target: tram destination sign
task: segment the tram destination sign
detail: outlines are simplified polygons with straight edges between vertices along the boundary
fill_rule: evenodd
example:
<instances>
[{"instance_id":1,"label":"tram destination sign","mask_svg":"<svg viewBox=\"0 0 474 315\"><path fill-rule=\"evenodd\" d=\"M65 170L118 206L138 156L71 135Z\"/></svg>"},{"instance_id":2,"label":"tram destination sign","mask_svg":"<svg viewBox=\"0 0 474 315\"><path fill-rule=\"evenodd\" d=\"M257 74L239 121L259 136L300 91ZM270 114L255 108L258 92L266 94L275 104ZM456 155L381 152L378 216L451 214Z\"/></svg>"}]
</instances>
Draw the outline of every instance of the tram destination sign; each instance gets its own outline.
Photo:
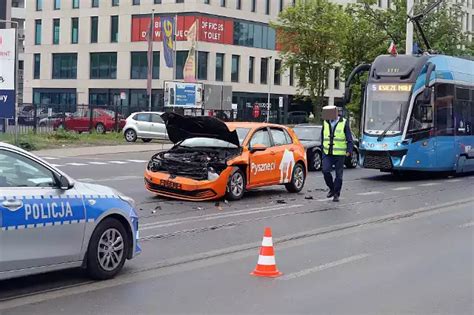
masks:
<instances>
[{"instance_id":1,"label":"tram destination sign","mask_svg":"<svg viewBox=\"0 0 474 315\"><path fill-rule=\"evenodd\" d=\"M385 92L410 92L412 88L412 84L372 84L372 91Z\"/></svg>"}]
</instances>

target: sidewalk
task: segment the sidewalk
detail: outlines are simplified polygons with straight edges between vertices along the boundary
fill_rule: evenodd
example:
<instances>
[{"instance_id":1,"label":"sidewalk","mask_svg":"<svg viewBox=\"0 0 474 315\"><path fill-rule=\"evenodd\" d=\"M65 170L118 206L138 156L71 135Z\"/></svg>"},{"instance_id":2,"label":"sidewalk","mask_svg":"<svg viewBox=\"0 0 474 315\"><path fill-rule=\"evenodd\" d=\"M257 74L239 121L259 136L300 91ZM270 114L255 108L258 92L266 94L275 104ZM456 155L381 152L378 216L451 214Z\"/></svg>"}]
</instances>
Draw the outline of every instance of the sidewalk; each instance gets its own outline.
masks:
<instances>
[{"instance_id":1,"label":"sidewalk","mask_svg":"<svg viewBox=\"0 0 474 315\"><path fill-rule=\"evenodd\" d=\"M94 146L88 147L68 148L52 149L46 150L32 151L32 153L39 156L64 157L73 157L95 155L115 154L122 153L133 153L137 152L158 151L165 150L171 148L173 144L157 143L152 143L150 144L133 144L110 146Z\"/></svg>"}]
</instances>

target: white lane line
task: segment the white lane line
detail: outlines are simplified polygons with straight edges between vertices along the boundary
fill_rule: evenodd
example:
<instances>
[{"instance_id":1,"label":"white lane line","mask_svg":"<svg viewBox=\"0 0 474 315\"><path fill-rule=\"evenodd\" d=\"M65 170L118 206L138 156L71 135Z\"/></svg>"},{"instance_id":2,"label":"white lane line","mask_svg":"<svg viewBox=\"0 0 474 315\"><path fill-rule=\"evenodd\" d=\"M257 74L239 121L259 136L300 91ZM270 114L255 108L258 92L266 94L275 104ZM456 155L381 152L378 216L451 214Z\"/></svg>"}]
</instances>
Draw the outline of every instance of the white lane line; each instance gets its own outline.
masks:
<instances>
[{"instance_id":1,"label":"white lane line","mask_svg":"<svg viewBox=\"0 0 474 315\"><path fill-rule=\"evenodd\" d=\"M149 161L145 160L127 160L128 162L137 163L145 163Z\"/></svg>"},{"instance_id":2,"label":"white lane line","mask_svg":"<svg viewBox=\"0 0 474 315\"><path fill-rule=\"evenodd\" d=\"M473 227L474 225L474 221L473 221L466 223L459 226L460 228L464 228Z\"/></svg>"},{"instance_id":3,"label":"white lane line","mask_svg":"<svg viewBox=\"0 0 474 315\"><path fill-rule=\"evenodd\" d=\"M440 183L423 183L425 184L420 184L417 186L422 187L428 187L433 186L440 185Z\"/></svg>"},{"instance_id":4,"label":"white lane line","mask_svg":"<svg viewBox=\"0 0 474 315\"><path fill-rule=\"evenodd\" d=\"M73 166L85 166L88 164L80 163L66 163L66 165Z\"/></svg>"},{"instance_id":5,"label":"white lane line","mask_svg":"<svg viewBox=\"0 0 474 315\"><path fill-rule=\"evenodd\" d=\"M94 165L107 165L107 163L103 162L97 162L93 161L95 162L88 162L89 164Z\"/></svg>"},{"instance_id":6,"label":"white lane line","mask_svg":"<svg viewBox=\"0 0 474 315\"><path fill-rule=\"evenodd\" d=\"M446 181L451 182L459 182L463 180L459 179L449 179Z\"/></svg>"},{"instance_id":7,"label":"white lane line","mask_svg":"<svg viewBox=\"0 0 474 315\"><path fill-rule=\"evenodd\" d=\"M359 193L356 195L365 196L379 194L382 192L378 191L372 191L370 192Z\"/></svg>"},{"instance_id":8,"label":"white lane line","mask_svg":"<svg viewBox=\"0 0 474 315\"><path fill-rule=\"evenodd\" d=\"M49 160L58 160L58 158L52 157L42 157L42 159Z\"/></svg>"},{"instance_id":9,"label":"white lane line","mask_svg":"<svg viewBox=\"0 0 474 315\"><path fill-rule=\"evenodd\" d=\"M226 214L211 214L200 216L184 217L186 218L168 220L159 222L154 222L142 224L140 226L140 231L165 227L168 227L183 224L190 222L196 222L214 220L244 215L248 215L261 213L302 207L304 205L299 204L295 205L287 205L266 207L249 209L234 211L230 213Z\"/></svg>"},{"instance_id":10,"label":"white lane line","mask_svg":"<svg viewBox=\"0 0 474 315\"><path fill-rule=\"evenodd\" d=\"M114 164L118 164L120 165L129 163L125 161L108 161L108 163Z\"/></svg>"},{"instance_id":11,"label":"white lane line","mask_svg":"<svg viewBox=\"0 0 474 315\"><path fill-rule=\"evenodd\" d=\"M61 167L64 165L56 164L51 164L51 166L56 167Z\"/></svg>"},{"instance_id":12,"label":"white lane line","mask_svg":"<svg viewBox=\"0 0 474 315\"><path fill-rule=\"evenodd\" d=\"M331 262L311 268L299 271L300 272L291 273L283 276L279 278L276 279L278 280L290 280L308 275L312 273L318 272L327 269L335 267L344 264L359 260L366 258L370 256L370 254L364 253L365 254L361 254L352 256L335 261Z\"/></svg>"},{"instance_id":13,"label":"white lane line","mask_svg":"<svg viewBox=\"0 0 474 315\"><path fill-rule=\"evenodd\" d=\"M410 190L414 188L409 186L405 186L403 187L398 187L391 190L395 191L399 191Z\"/></svg>"}]
</instances>

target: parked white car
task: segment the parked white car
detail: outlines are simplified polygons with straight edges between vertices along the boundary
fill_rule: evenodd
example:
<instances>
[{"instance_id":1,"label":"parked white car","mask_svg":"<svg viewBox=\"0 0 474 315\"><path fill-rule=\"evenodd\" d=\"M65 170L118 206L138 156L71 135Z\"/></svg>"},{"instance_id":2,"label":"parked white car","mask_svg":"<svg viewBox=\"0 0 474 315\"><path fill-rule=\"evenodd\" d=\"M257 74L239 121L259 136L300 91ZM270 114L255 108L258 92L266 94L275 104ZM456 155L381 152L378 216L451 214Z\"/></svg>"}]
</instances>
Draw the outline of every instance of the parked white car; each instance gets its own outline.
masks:
<instances>
[{"instance_id":1,"label":"parked white car","mask_svg":"<svg viewBox=\"0 0 474 315\"><path fill-rule=\"evenodd\" d=\"M138 139L142 139L143 142L149 142L153 139L168 139L168 137L165 124L161 117L162 112L137 112L131 114L126 120L125 126L123 129L123 133L125 138L127 142L134 142Z\"/></svg>"}]
</instances>

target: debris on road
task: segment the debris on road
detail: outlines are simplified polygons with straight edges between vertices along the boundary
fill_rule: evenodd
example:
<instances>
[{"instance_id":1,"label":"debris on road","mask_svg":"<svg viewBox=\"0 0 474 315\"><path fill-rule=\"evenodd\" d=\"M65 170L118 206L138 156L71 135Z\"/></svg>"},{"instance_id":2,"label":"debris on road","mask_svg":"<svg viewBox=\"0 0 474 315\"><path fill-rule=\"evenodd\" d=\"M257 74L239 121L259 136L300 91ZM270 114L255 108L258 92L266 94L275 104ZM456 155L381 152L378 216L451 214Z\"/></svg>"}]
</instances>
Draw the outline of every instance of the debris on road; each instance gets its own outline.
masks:
<instances>
[{"instance_id":1,"label":"debris on road","mask_svg":"<svg viewBox=\"0 0 474 315\"><path fill-rule=\"evenodd\" d=\"M314 199L313 196L305 196L305 199L308 200L313 200Z\"/></svg>"},{"instance_id":2,"label":"debris on road","mask_svg":"<svg viewBox=\"0 0 474 315\"><path fill-rule=\"evenodd\" d=\"M284 201L286 200L280 199L276 201L278 204L285 204L288 202Z\"/></svg>"}]
</instances>

